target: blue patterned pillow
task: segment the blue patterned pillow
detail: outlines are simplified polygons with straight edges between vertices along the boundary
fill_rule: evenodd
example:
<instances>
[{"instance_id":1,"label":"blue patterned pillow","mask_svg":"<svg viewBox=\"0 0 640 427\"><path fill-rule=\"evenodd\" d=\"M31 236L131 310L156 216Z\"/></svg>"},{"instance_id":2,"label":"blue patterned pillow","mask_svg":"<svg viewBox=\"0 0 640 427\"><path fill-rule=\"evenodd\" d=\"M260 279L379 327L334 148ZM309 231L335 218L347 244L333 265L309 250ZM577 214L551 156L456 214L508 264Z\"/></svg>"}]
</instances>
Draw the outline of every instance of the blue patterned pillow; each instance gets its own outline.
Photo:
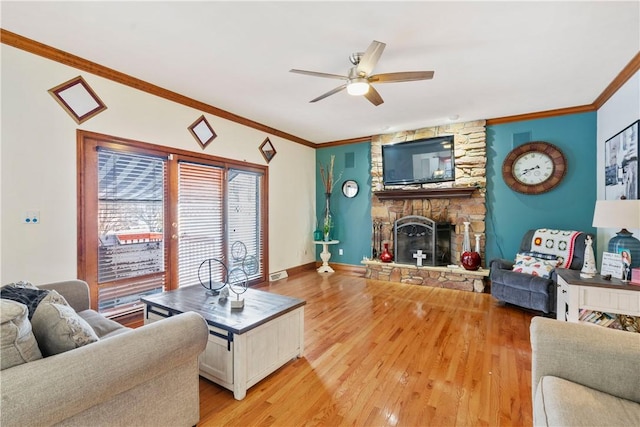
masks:
<instances>
[{"instance_id":1,"label":"blue patterned pillow","mask_svg":"<svg viewBox=\"0 0 640 427\"><path fill-rule=\"evenodd\" d=\"M553 259L545 259L530 255L525 255L525 253L518 253L513 267L513 271L516 272L530 274L534 276L538 276L544 278L550 278L551 273L558 265L557 257L553 257Z\"/></svg>"}]
</instances>

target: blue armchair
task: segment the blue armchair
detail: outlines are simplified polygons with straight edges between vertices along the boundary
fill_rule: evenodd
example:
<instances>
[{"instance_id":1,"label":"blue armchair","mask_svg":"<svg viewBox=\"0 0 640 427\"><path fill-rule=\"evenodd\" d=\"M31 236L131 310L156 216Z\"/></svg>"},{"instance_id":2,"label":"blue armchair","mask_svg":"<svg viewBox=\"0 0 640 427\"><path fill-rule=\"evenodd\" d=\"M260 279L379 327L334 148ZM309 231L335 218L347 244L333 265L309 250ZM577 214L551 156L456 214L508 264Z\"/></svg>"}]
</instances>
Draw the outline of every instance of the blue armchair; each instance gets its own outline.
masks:
<instances>
[{"instance_id":1,"label":"blue armchair","mask_svg":"<svg viewBox=\"0 0 640 427\"><path fill-rule=\"evenodd\" d=\"M513 271L514 261L503 259L493 259L490 263L491 294L497 300L548 314L556 312L556 273L552 271L549 278L534 275L521 272ZM581 270L584 262L585 240L588 234L580 232L575 239L573 255L568 268L576 270ZM529 230L523 237L520 246L519 252L529 252L537 250L532 247L532 241L536 230Z\"/></svg>"}]
</instances>

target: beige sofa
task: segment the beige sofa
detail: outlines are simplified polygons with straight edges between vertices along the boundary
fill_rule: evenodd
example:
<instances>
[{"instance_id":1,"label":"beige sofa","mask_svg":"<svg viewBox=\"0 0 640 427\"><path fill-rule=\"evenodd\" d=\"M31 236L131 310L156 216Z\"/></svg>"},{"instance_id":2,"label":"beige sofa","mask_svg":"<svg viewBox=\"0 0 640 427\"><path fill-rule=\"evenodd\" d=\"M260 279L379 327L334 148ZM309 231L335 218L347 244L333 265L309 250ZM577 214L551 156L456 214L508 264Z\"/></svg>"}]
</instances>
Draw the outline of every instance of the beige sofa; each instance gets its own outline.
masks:
<instances>
[{"instance_id":1,"label":"beige sofa","mask_svg":"<svg viewBox=\"0 0 640 427\"><path fill-rule=\"evenodd\" d=\"M38 287L42 289L55 289L95 331L99 341L58 354L4 369L0 373L0 390L1 394L0 423L3 427L16 426L70 425L85 426L162 426L194 426L199 420L199 399L198 356L205 348L208 337L208 329L203 318L195 313L187 313L135 329L127 329L89 309L89 293L87 284L83 281L73 280Z\"/></svg>"},{"instance_id":2,"label":"beige sofa","mask_svg":"<svg viewBox=\"0 0 640 427\"><path fill-rule=\"evenodd\" d=\"M594 325L571 323L535 316L531 323L533 415L533 426L640 426L640 334L621 331Z\"/></svg>"}]
</instances>

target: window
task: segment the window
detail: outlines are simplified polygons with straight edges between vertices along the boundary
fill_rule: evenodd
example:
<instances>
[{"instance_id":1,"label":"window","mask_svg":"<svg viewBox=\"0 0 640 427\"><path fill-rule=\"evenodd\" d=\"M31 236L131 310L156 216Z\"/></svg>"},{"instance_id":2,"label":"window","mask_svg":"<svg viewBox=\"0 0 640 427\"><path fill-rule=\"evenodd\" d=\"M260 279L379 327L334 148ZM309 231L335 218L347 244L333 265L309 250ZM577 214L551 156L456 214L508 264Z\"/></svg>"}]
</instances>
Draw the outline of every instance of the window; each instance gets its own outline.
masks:
<instances>
[{"instance_id":1,"label":"window","mask_svg":"<svg viewBox=\"0 0 640 427\"><path fill-rule=\"evenodd\" d=\"M267 251L267 167L97 134L79 130L78 145L78 277L90 283L92 308L110 317L120 319L141 314L142 307L138 299L145 295L184 286L199 285L198 268L207 259L214 258L222 261L230 269L241 267L246 272L250 285L266 280ZM226 281L225 272L220 269L215 280ZM241 256L232 250L240 246L245 249Z\"/></svg>"},{"instance_id":2,"label":"window","mask_svg":"<svg viewBox=\"0 0 640 427\"><path fill-rule=\"evenodd\" d=\"M164 203L166 174L165 159L152 156L123 153L106 149L98 149L98 180L97 184L98 214L97 281L99 286L98 299L98 308L100 312L115 315L125 313L136 308L137 304L142 296L163 291L165 283Z\"/></svg>"},{"instance_id":3,"label":"window","mask_svg":"<svg viewBox=\"0 0 640 427\"><path fill-rule=\"evenodd\" d=\"M259 278L263 274L262 265L258 262L262 257L260 210L260 199L261 175L254 173L243 172L232 168L229 172L228 187L228 216L229 222L228 239L231 246L228 255L230 268L242 268L250 280ZM242 244L238 250L238 243Z\"/></svg>"},{"instance_id":4,"label":"window","mask_svg":"<svg viewBox=\"0 0 640 427\"><path fill-rule=\"evenodd\" d=\"M200 278L198 277L199 267L205 259L213 258L222 260L224 256L223 192L224 168L187 162L179 162L179 201L178 206L179 214L179 286L184 286L200 284ZM219 264L215 262L216 270L212 280L219 282L224 280L222 268Z\"/></svg>"}]
</instances>

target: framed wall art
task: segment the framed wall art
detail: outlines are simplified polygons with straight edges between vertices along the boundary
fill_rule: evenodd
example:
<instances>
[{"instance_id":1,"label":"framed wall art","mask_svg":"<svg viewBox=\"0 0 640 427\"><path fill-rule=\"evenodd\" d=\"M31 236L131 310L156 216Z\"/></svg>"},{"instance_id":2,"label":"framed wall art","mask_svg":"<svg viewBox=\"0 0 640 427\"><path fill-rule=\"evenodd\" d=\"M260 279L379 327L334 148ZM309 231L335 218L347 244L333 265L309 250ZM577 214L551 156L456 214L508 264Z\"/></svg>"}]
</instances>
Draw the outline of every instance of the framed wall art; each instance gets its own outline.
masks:
<instances>
[{"instance_id":1,"label":"framed wall art","mask_svg":"<svg viewBox=\"0 0 640 427\"><path fill-rule=\"evenodd\" d=\"M196 139L203 149L205 149L207 145L217 137L216 133L203 115L194 122L188 128L193 137Z\"/></svg>"},{"instance_id":2,"label":"framed wall art","mask_svg":"<svg viewBox=\"0 0 640 427\"><path fill-rule=\"evenodd\" d=\"M80 124L108 108L106 106L83 78L79 76L48 90L48 91L70 116L79 124Z\"/></svg>"},{"instance_id":3,"label":"framed wall art","mask_svg":"<svg viewBox=\"0 0 640 427\"><path fill-rule=\"evenodd\" d=\"M639 199L639 195L640 177L638 168L639 164L638 160L639 144L639 133L640 119L627 127L609 139L605 141L605 200L618 200L622 198L633 200Z\"/></svg>"},{"instance_id":4,"label":"framed wall art","mask_svg":"<svg viewBox=\"0 0 640 427\"><path fill-rule=\"evenodd\" d=\"M276 154L276 150L275 148L268 137L267 137L260 146L259 149L260 151L267 163L269 163L273 158Z\"/></svg>"}]
</instances>

